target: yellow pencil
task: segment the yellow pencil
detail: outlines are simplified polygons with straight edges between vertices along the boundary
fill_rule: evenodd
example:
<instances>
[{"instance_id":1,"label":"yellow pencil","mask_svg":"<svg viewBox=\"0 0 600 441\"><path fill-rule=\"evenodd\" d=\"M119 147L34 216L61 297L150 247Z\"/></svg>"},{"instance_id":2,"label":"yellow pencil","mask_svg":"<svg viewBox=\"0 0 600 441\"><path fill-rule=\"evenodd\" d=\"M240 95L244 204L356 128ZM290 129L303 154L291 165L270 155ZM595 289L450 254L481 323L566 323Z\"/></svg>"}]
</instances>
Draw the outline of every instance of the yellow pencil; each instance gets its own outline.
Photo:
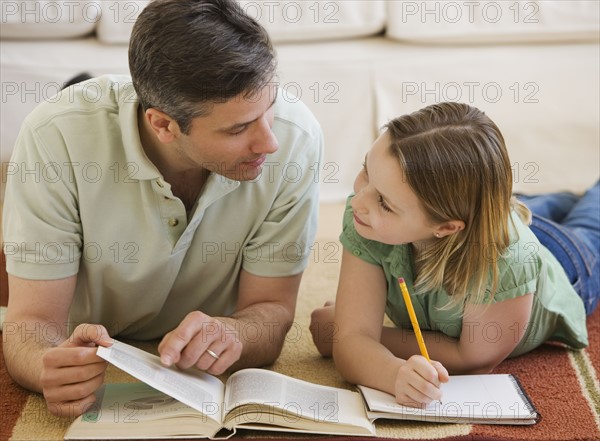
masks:
<instances>
[{"instance_id":1,"label":"yellow pencil","mask_svg":"<svg viewBox=\"0 0 600 441\"><path fill-rule=\"evenodd\" d=\"M429 362L431 361L429 357L427 349L419 326L409 293L405 282L403 278L399 278L398 280L402 293L409 315L412 326L414 331L416 335L417 342L420 349L421 355L426 358Z\"/></svg>"}]
</instances>

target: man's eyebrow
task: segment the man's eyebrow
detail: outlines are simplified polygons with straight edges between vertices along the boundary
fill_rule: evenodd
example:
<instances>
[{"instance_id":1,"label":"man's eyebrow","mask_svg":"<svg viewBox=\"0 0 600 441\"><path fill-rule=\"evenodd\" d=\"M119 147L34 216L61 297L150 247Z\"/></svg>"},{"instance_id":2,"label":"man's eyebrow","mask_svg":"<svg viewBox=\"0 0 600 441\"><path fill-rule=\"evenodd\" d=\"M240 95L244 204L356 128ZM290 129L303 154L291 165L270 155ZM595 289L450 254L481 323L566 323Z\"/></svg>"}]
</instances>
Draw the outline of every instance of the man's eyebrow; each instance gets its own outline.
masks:
<instances>
[{"instance_id":1,"label":"man's eyebrow","mask_svg":"<svg viewBox=\"0 0 600 441\"><path fill-rule=\"evenodd\" d=\"M237 123L228 127L222 129L220 130L226 132L228 131L232 131L250 124L254 122L260 118L260 116L250 121ZM267 111L272 107L273 107L276 102L277 98L277 94L276 92L273 100L269 106L266 111Z\"/></svg>"}]
</instances>

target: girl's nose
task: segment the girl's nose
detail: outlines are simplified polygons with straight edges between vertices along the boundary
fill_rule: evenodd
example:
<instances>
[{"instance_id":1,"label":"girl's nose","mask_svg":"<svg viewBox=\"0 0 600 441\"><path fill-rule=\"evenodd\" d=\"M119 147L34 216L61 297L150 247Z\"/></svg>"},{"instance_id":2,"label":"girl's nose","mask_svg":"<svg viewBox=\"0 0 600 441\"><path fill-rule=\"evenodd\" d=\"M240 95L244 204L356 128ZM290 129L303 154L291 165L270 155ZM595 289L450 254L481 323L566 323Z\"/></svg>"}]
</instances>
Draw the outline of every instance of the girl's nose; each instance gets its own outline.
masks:
<instances>
[{"instance_id":1,"label":"girl's nose","mask_svg":"<svg viewBox=\"0 0 600 441\"><path fill-rule=\"evenodd\" d=\"M364 200L364 189L362 189L357 192L356 192L351 201L351 205L353 209L355 212L364 214L368 212L368 210Z\"/></svg>"}]
</instances>

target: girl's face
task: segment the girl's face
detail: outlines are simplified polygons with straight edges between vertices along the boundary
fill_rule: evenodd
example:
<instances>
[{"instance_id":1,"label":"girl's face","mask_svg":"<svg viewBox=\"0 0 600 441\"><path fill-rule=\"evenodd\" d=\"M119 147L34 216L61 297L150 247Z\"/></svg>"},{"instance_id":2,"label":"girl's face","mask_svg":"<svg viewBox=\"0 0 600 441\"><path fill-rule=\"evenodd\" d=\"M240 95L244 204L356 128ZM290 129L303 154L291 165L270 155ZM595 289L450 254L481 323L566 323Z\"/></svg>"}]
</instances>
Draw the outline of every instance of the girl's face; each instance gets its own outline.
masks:
<instances>
[{"instance_id":1,"label":"girl's face","mask_svg":"<svg viewBox=\"0 0 600 441\"><path fill-rule=\"evenodd\" d=\"M365 158L365 164L355 180L354 187L355 195L351 201L354 217L354 225L358 234L367 239L391 245L411 243L418 245L424 245L436 239L434 235L438 230L428 219L419 200L408 184L404 173L398 161L389 151L390 140L386 131L378 138Z\"/></svg>"}]
</instances>

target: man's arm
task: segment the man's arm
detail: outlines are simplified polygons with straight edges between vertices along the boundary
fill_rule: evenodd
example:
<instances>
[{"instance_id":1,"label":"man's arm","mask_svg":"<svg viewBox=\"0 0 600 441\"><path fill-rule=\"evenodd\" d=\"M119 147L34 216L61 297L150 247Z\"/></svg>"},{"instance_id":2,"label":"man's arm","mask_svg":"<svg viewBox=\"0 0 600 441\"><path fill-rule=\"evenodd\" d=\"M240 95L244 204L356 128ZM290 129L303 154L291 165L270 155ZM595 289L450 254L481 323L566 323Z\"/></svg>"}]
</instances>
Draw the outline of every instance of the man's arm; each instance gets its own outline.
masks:
<instances>
[{"instance_id":1,"label":"man's arm","mask_svg":"<svg viewBox=\"0 0 600 441\"><path fill-rule=\"evenodd\" d=\"M55 415L71 417L81 414L95 399L94 392L102 384L106 363L96 355L96 343L111 344L106 330L100 325L79 325L69 338L67 324L69 310L74 293L76 281L76 276L54 281L40 281L28 280L9 275L9 301L3 326L3 351L8 372L15 381L27 389L43 393L50 411Z\"/></svg>"},{"instance_id":2,"label":"man's arm","mask_svg":"<svg viewBox=\"0 0 600 441\"><path fill-rule=\"evenodd\" d=\"M173 363L182 368L195 366L212 374L219 375L229 368L236 370L247 367L267 365L275 361L280 353L287 333L293 322L298 291L302 274L286 277L264 277L256 276L242 270L240 275L239 296L235 312L229 317L211 317L198 311L190 313L179 326L164 337L158 348L163 362L168 365Z\"/></svg>"}]
</instances>

